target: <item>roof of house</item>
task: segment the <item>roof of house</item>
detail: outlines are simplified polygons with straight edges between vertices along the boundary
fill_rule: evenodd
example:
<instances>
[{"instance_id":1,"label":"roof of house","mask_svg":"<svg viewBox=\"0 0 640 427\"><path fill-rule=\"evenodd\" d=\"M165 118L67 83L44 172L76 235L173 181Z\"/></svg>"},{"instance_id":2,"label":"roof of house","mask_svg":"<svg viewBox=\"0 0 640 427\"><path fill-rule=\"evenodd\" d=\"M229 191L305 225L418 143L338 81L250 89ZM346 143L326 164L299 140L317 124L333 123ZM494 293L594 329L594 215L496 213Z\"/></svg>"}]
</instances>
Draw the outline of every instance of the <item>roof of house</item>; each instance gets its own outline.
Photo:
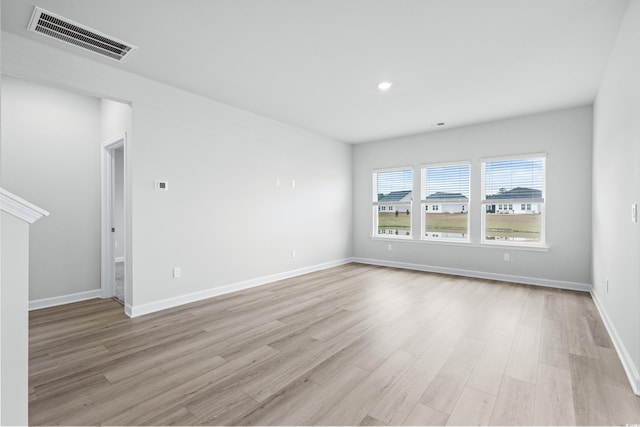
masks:
<instances>
[{"instance_id":1,"label":"roof of house","mask_svg":"<svg viewBox=\"0 0 640 427\"><path fill-rule=\"evenodd\" d=\"M436 201L467 201L468 199L467 197L460 193L436 192L426 197L425 200L431 201L435 200Z\"/></svg>"},{"instance_id":2,"label":"roof of house","mask_svg":"<svg viewBox=\"0 0 640 427\"><path fill-rule=\"evenodd\" d=\"M519 187L498 194L492 195L488 195L486 199L536 199L542 197L542 192L541 190Z\"/></svg>"},{"instance_id":3,"label":"roof of house","mask_svg":"<svg viewBox=\"0 0 640 427\"><path fill-rule=\"evenodd\" d=\"M385 195L379 195L379 197L378 201L381 202L395 202L400 201L411 195L411 190L404 190L402 191L393 191Z\"/></svg>"}]
</instances>

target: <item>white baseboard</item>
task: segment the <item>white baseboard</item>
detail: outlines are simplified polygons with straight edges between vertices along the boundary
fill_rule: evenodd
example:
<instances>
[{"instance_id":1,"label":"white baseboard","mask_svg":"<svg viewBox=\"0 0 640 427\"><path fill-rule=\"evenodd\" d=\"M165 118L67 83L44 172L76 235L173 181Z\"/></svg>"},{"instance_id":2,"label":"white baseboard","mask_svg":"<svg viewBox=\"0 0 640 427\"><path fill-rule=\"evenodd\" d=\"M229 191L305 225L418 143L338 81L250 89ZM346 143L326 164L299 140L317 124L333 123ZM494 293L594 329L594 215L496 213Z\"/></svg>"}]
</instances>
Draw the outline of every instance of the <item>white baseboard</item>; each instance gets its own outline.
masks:
<instances>
[{"instance_id":1,"label":"white baseboard","mask_svg":"<svg viewBox=\"0 0 640 427\"><path fill-rule=\"evenodd\" d=\"M612 340L617 353L620 359L634 394L640 396L640 376L639 372L627 350L616 329L606 311L604 307L599 300L596 294L592 290L591 295L593 300L599 312L605 326Z\"/></svg>"},{"instance_id":2,"label":"white baseboard","mask_svg":"<svg viewBox=\"0 0 640 427\"><path fill-rule=\"evenodd\" d=\"M321 270L346 264L352 262L351 258L338 260L271 275L248 280L232 284L179 296L145 304L129 306L125 307L125 313L130 317L136 317L162 310L205 299L263 285L277 281Z\"/></svg>"},{"instance_id":3,"label":"white baseboard","mask_svg":"<svg viewBox=\"0 0 640 427\"><path fill-rule=\"evenodd\" d=\"M351 262L413 270L454 275L492 280L525 284L588 292L590 292L592 287L588 284L573 282L508 275L495 273L458 269L400 262L383 260L353 257Z\"/></svg>"},{"instance_id":4,"label":"white baseboard","mask_svg":"<svg viewBox=\"0 0 640 427\"><path fill-rule=\"evenodd\" d=\"M46 298L37 300L33 300L29 302L29 311L34 310L51 307L72 303L97 298L101 298L101 292L100 288L95 290L87 291L55 297Z\"/></svg>"}]
</instances>

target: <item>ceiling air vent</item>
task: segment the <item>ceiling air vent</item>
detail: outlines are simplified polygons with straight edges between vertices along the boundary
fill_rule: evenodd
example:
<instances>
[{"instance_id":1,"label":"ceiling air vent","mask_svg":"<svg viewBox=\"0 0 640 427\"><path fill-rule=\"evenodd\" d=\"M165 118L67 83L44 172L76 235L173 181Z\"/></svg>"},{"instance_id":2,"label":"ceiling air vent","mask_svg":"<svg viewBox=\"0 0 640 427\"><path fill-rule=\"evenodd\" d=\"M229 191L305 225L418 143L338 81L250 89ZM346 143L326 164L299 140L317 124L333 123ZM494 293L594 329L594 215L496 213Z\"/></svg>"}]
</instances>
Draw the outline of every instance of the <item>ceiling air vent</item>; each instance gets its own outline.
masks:
<instances>
[{"instance_id":1,"label":"ceiling air vent","mask_svg":"<svg viewBox=\"0 0 640 427\"><path fill-rule=\"evenodd\" d=\"M74 22L70 20L37 7L35 7L33 14L28 27L29 30L51 37L120 62L124 62L131 54L137 50L137 47L85 26Z\"/></svg>"}]
</instances>

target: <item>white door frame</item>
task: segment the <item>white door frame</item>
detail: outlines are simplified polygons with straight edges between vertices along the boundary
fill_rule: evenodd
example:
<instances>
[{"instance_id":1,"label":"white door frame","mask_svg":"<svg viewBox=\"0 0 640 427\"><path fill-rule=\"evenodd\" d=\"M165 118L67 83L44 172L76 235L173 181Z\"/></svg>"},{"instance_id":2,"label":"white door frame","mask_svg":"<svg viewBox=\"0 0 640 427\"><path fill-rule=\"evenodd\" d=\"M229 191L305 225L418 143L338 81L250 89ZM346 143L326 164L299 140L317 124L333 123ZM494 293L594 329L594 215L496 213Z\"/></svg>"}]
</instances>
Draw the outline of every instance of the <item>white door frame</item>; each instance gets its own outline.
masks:
<instances>
[{"instance_id":1,"label":"white door frame","mask_svg":"<svg viewBox=\"0 0 640 427\"><path fill-rule=\"evenodd\" d=\"M115 294L115 270L112 227L113 223L114 164L114 154L115 150L122 147L124 156L124 207L125 215L123 223L124 249L125 266L124 271L124 295L125 313L129 314L130 303L128 299L130 280L129 273L130 269L129 262L129 240L130 236L128 214L128 182L127 163L128 149L126 132L121 134L106 141L101 144L101 294L102 298L112 298Z\"/></svg>"}]
</instances>

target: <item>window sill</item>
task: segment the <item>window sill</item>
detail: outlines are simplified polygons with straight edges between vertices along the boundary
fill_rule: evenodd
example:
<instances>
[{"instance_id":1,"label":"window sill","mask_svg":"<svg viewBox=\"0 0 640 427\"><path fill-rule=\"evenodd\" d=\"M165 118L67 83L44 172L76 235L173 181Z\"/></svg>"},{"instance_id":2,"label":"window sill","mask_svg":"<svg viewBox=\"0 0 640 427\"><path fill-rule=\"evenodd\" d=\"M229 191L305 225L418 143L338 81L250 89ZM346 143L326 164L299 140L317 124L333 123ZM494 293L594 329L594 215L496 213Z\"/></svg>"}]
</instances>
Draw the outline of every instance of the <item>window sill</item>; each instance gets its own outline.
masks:
<instances>
[{"instance_id":1,"label":"window sill","mask_svg":"<svg viewBox=\"0 0 640 427\"><path fill-rule=\"evenodd\" d=\"M382 237L372 236L370 240L377 241L388 241L413 243L431 245L439 245L465 247L482 248L494 248L504 250L516 250L538 252L549 252L551 246L543 245L532 245L512 244L500 242L501 243L473 243L468 241L464 242L459 242L448 240L441 241L430 239L417 239L409 238L387 237Z\"/></svg>"}]
</instances>

